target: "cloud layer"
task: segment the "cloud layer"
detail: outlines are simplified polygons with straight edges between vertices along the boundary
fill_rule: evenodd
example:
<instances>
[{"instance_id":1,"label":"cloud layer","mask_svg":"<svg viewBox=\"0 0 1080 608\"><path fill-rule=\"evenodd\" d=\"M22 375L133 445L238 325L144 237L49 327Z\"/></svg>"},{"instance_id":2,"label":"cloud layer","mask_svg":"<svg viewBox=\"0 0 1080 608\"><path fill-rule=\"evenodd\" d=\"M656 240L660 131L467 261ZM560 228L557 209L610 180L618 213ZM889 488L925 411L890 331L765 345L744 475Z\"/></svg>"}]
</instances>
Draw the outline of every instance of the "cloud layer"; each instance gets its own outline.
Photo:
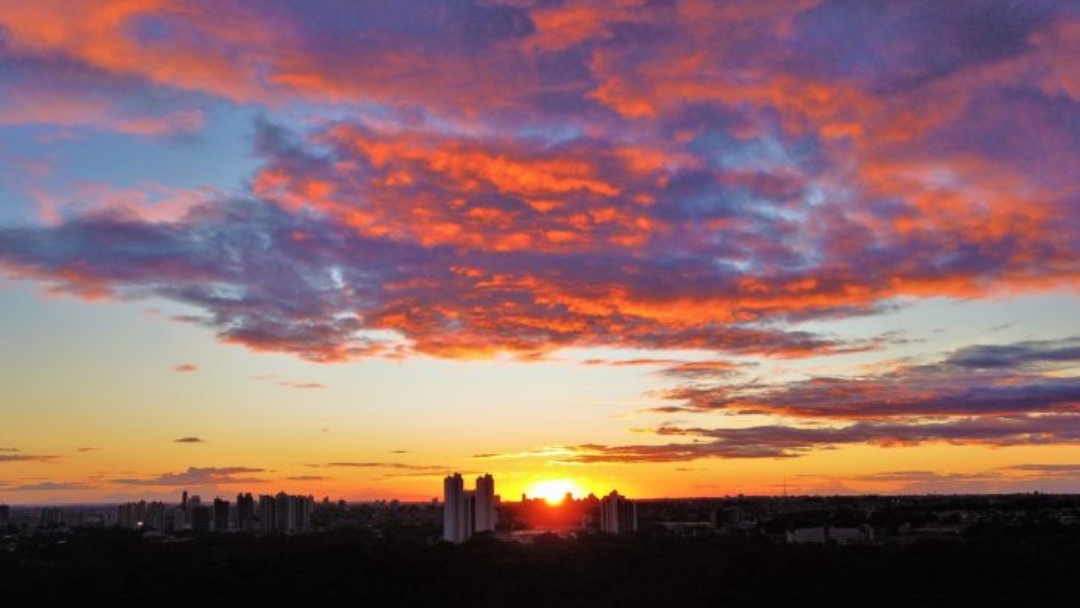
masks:
<instances>
[{"instance_id":1,"label":"cloud layer","mask_svg":"<svg viewBox=\"0 0 1080 608\"><path fill-rule=\"evenodd\" d=\"M420 3L424 19L406 18L388 2L277 2L258 11L246 2L110 1L73 10L64 2L41 2L4 13L2 59L25 96L59 90L56 79L85 79L112 101L158 95L180 105L151 129L152 119L124 113L127 128L146 134L199 127L189 96L278 107L347 107L344 117L297 130L261 122L256 146L263 162L244 197L207 201L161 222L106 207L50 225L0 228L0 263L16 276L43 279L82 297L163 297L193 305L204 313L188 320L209 326L227 341L319 360L417 352L448 357L486 356L502 351L533 357L564 346L618 346L800 355L864 347L784 328L788 321L868 313L905 298L935 295L969 296L1074 283L1080 271L1077 216L1080 89L1070 59L1080 47L1080 14L1060 2L907 2L876 7L852 2L712 3L708 2ZM71 122L62 116L22 117L8 101L9 122Z\"/></svg>"}]
</instances>

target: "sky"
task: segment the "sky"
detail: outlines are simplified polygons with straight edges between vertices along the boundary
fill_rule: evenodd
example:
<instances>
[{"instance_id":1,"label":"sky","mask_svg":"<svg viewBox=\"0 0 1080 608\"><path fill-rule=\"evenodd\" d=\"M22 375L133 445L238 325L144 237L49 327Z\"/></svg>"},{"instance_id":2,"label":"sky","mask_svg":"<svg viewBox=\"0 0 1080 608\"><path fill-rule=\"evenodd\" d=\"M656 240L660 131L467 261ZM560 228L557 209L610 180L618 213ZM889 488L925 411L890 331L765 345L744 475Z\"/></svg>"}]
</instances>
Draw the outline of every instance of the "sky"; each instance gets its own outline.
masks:
<instances>
[{"instance_id":1,"label":"sky","mask_svg":"<svg viewBox=\"0 0 1080 608\"><path fill-rule=\"evenodd\" d=\"M82 503L285 491L350 500L436 498L446 473L493 474L504 500L555 492L620 492L634 498L750 494L1080 492L1080 4L1058 0L364 0L37 0L0 2L0 504Z\"/></svg>"}]
</instances>

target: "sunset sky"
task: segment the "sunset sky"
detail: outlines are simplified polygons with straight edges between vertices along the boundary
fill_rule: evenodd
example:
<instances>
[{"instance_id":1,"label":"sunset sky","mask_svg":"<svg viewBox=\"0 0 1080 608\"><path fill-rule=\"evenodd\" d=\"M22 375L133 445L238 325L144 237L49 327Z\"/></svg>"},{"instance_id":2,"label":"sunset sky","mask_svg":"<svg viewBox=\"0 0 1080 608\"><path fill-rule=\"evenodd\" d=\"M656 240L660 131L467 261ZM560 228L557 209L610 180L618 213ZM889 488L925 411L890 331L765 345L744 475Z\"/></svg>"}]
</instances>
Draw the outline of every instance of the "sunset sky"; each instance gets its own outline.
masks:
<instances>
[{"instance_id":1,"label":"sunset sky","mask_svg":"<svg viewBox=\"0 0 1080 608\"><path fill-rule=\"evenodd\" d=\"M796 493L1080 491L1080 3L1060 0L318 0L0 0L0 504L90 502L287 491L352 500L440 497L443 475L492 473L503 499L556 489L645 497Z\"/></svg>"}]
</instances>

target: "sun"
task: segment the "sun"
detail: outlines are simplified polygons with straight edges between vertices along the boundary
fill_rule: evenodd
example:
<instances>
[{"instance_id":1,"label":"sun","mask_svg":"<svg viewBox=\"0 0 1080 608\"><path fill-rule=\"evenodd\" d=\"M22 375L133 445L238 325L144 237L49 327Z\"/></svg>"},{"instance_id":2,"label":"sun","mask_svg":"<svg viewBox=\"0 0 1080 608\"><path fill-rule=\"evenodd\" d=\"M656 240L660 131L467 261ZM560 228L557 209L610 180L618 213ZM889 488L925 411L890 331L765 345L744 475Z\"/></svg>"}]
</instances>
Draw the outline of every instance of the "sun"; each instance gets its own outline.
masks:
<instances>
[{"instance_id":1,"label":"sun","mask_svg":"<svg viewBox=\"0 0 1080 608\"><path fill-rule=\"evenodd\" d=\"M585 492L579 485L572 480L563 478L565 479L553 479L537 481L530 485L526 491L526 495L531 498L542 498L550 505L558 505L563 501L567 493L579 497L583 496Z\"/></svg>"}]
</instances>

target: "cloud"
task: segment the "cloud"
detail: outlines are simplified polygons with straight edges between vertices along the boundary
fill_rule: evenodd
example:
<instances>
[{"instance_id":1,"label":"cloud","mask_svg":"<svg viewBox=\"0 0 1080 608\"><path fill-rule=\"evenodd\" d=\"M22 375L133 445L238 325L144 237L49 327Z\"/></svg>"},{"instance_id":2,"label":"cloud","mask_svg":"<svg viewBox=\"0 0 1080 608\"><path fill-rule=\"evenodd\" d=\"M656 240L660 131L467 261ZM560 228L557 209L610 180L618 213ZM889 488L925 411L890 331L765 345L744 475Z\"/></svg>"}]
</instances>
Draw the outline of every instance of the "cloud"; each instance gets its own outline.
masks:
<instances>
[{"instance_id":1,"label":"cloud","mask_svg":"<svg viewBox=\"0 0 1080 608\"><path fill-rule=\"evenodd\" d=\"M1077 411L1080 406L1080 377L1053 374L1080 365L1080 339L1074 337L1056 340L1032 341L1000 345L974 345L961 348L932 363L901 363L884 372L852 377L816 377L801 381L778 384L751 382L683 386L668 391L663 395L675 404L656 408L664 412L720 412L771 414L807 418L851 419L913 418L933 416L999 415Z\"/></svg>"},{"instance_id":2,"label":"cloud","mask_svg":"<svg viewBox=\"0 0 1080 608\"><path fill-rule=\"evenodd\" d=\"M936 422L861 422L839 427L799 427L776 424L742 428L697 428L663 427L643 430L662 437L690 438L690 442L614 446L599 444L584 444L502 457L544 457L558 462L577 463L645 463L688 462L702 459L795 458L817 450L826 450L848 445L863 444L886 448L909 447L933 443L1002 447L1030 445L1080 445L1080 413L1057 414L954 418Z\"/></svg>"},{"instance_id":3,"label":"cloud","mask_svg":"<svg viewBox=\"0 0 1080 608\"><path fill-rule=\"evenodd\" d=\"M282 385L290 388L302 390L312 390L325 389L326 385L321 383L313 382L283 382Z\"/></svg>"},{"instance_id":4,"label":"cloud","mask_svg":"<svg viewBox=\"0 0 1080 608\"><path fill-rule=\"evenodd\" d=\"M42 482L6 487L2 489L6 491L71 491L92 490L97 488L97 485L80 482L56 482L47 481Z\"/></svg>"},{"instance_id":5,"label":"cloud","mask_svg":"<svg viewBox=\"0 0 1080 608\"><path fill-rule=\"evenodd\" d=\"M190 436L180 438L176 439L172 442L177 443L184 443L188 444L201 443L205 443L206 441L198 437Z\"/></svg>"},{"instance_id":6,"label":"cloud","mask_svg":"<svg viewBox=\"0 0 1080 608\"><path fill-rule=\"evenodd\" d=\"M922 470L915 470L911 471L889 471L847 478L853 481L860 481L878 483L900 484L904 486L916 484L952 484L960 482L994 482L1002 479L1002 474L996 471L973 473L945 473Z\"/></svg>"},{"instance_id":7,"label":"cloud","mask_svg":"<svg viewBox=\"0 0 1080 608\"><path fill-rule=\"evenodd\" d=\"M1027 473L1040 476L1055 477L1061 476L1066 477L1080 477L1080 464L1019 464L1002 467L1003 470L1023 473Z\"/></svg>"},{"instance_id":8,"label":"cloud","mask_svg":"<svg viewBox=\"0 0 1080 608\"><path fill-rule=\"evenodd\" d=\"M285 480L298 481L323 481L333 479L331 478L322 476L304 475L299 476L294 476L286 477Z\"/></svg>"},{"instance_id":9,"label":"cloud","mask_svg":"<svg viewBox=\"0 0 1080 608\"><path fill-rule=\"evenodd\" d=\"M246 476L246 474L267 472L263 468L240 467L189 467L186 471L177 473L168 472L152 478L121 478L108 480L113 484L139 486L188 486L263 483L269 480L256 477Z\"/></svg>"},{"instance_id":10,"label":"cloud","mask_svg":"<svg viewBox=\"0 0 1080 608\"><path fill-rule=\"evenodd\" d=\"M179 373L190 373L194 372L198 370L198 366L194 364L187 363L183 364L178 364L173 366L172 370Z\"/></svg>"},{"instance_id":11,"label":"cloud","mask_svg":"<svg viewBox=\"0 0 1080 608\"><path fill-rule=\"evenodd\" d=\"M55 461L60 457L55 455L41 455L19 454L6 454L0 453L0 463L7 462L37 462L50 463Z\"/></svg>"},{"instance_id":12,"label":"cloud","mask_svg":"<svg viewBox=\"0 0 1080 608\"><path fill-rule=\"evenodd\" d=\"M0 228L0 263L7 273L85 298L167 299L196 310L182 320L208 328L223 341L323 362L370 356L491 357L505 352L529 361L567 347L686 349L730 354L804 356L883 348L883 340L853 341L797 329L796 323L872 314L926 297L974 298L1075 285L1080 279L1079 130L1074 119L1080 88L1072 63L1080 47L1080 15L1065 2L912 1L889 11L847 1L748 3L423 3L410 18L382 3L280 1L262 11L241 0L192 0L180 12L161 5L110 0L77 7L55 0L42 0L4 12L4 124L98 125L135 137L185 134L205 128L207 100L245 103L269 112L296 104L341 118L290 128L259 120L254 138L260 165L241 191L175 206L162 218L94 204L51 219L49 224ZM683 379L704 379L704 367L667 371Z\"/></svg>"},{"instance_id":13,"label":"cloud","mask_svg":"<svg viewBox=\"0 0 1080 608\"><path fill-rule=\"evenodd\" d=\"M20 450L16 448L6 447L0 447L0 452L19 452Z\"/></svg>"},{"instance_id":14,"label":"cloud","mask_svg":"<svg viewBox=\"0 0 1080 608\"><path fill-rule=\"evenodd\" d=\"M269 382L288 388L300 390L319 390L327 388L326 384L315 382L303 382L285 379L281 379L275 374L267 374L263 375L251 376L251 379Z\"/></svg>"},{"instance_id":15,"label":"cloud","mask_svg":"<svg viewBox=\"0 0 1080 608\"><path fill-rule=\"evenodd\" d=\"M331 468L363 468L386 469L398 469L424 471L440 471L447 470L447 467L439 465L420 465L404 463L388 462L333 462L320 465L313 465Z\"/></svg>"},{"instance_id":16,"label":"cloud","mask_svg":"<svg viewBox=\"0 0 1080 608\"><path fill-rule=\"evenodd\" d=\"M80 447L76 449L79 452L88 452L97 451L101 449L102 448L96 447Z\"/></svg>"}]
</instances>

